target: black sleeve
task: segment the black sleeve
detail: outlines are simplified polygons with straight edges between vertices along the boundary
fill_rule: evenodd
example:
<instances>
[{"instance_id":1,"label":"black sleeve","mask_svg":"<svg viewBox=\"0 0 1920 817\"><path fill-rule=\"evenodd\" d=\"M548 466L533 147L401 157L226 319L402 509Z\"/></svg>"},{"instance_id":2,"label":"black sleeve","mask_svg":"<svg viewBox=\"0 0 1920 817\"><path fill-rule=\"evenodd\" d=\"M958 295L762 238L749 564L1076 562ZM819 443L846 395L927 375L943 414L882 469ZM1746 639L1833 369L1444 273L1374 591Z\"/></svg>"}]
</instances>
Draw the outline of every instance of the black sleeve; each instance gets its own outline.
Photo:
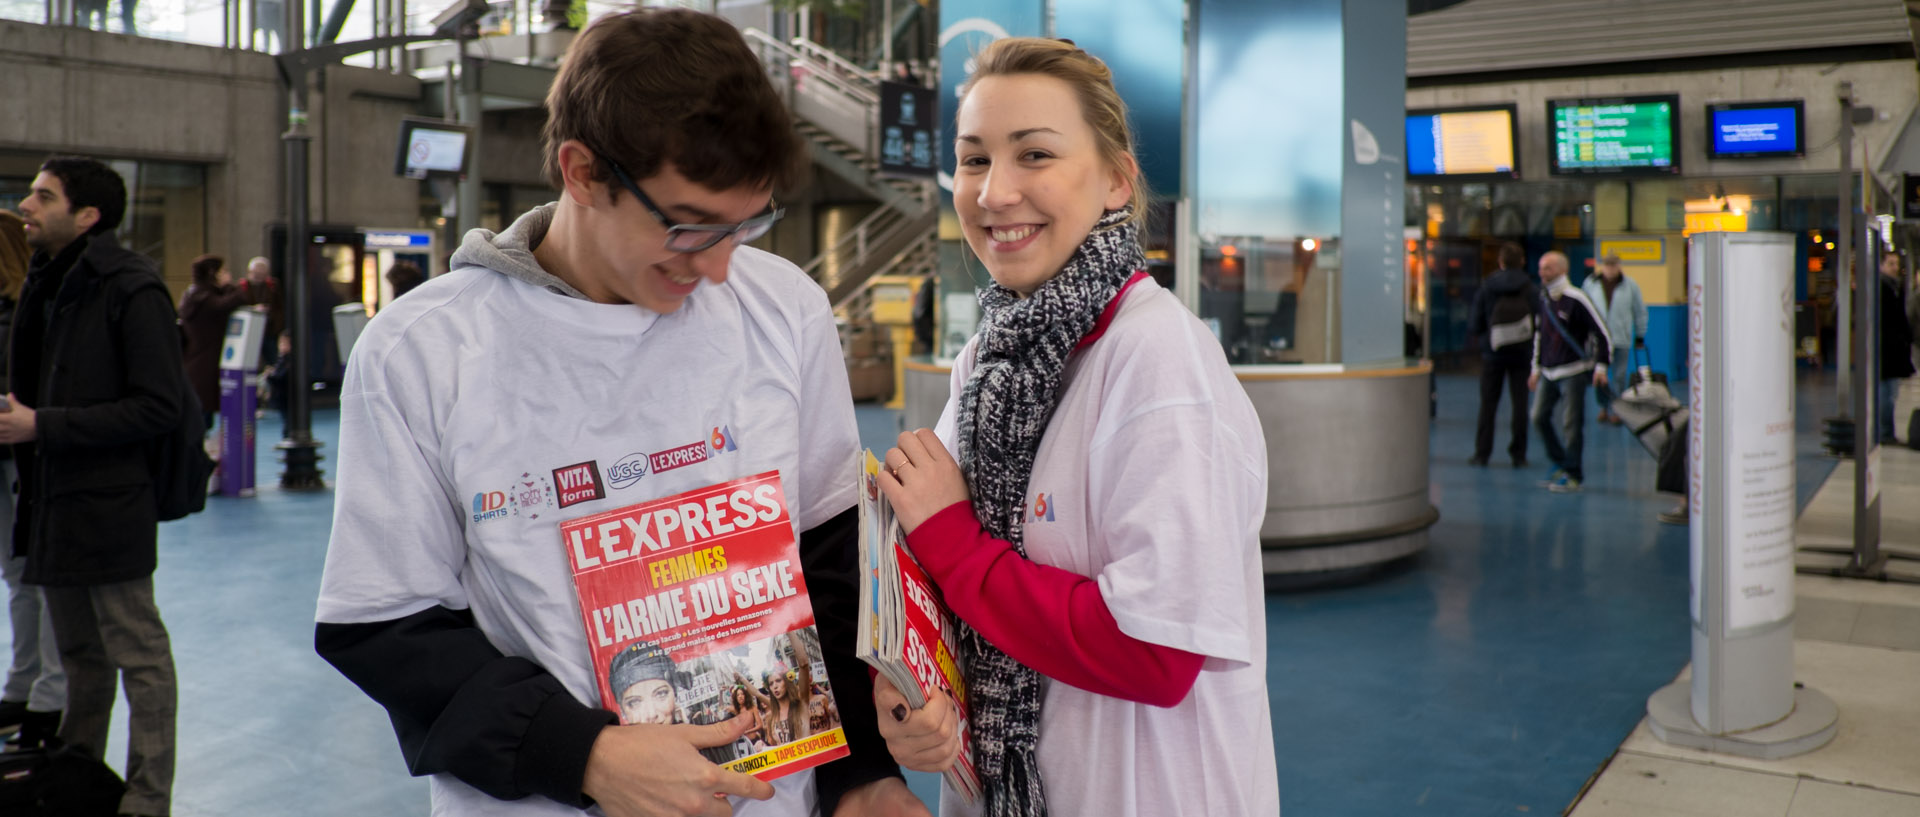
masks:
<instances>
[{"instance_id":1,"label":"black sleeve","mask_svg":"<svg viewBox=\"0 0 1920 817\"><path fill-rule=\"evenodd\" d=\"M842 796L861 785L890 776L902 776L877 728L877 716L872 702L873 684L865 663L855 657L859 604L858 573L858 507L854 506L802 534L800 548L803 570L814 611L824 659L851 755L816 768L816 784L820 814L831 817Z\"/></svg>"},{"instance_id":2,"label":"black sleeve","mask_svg":"<svg viewBox=\"0 0 1920 817\"><path fill-rule=\"evenodd\" d=\"M183 364L174 309L164 289L157 285L132 291L120 311L113 341L126 369L122 397L92 405L72 407L48 407L36 411L36 433L43 451L125 445L155 438L177 427L183 408L178 380L183 377Z\"/></svg>"},{"instance_id":3,"label":"black sleeve","mask_svg":"<svg viewBox=\"0 0 1920 817\"><path fill-rule=\"evenodd\" d=\"M1484 280L1481 286L1477 289L1470 308L1469 328L1469 335L1473 337L1484 336L1490 331L1489 322L1489 291Z\"/></svg>"},{"instance_id":4,"label":"black sleeve","mask_svg":"<svg viewBox=\"0 0 1920 817\"><path fill-rule=\"evenodd\" d=\"M446 773L498 799L511 800L537 794L580 809L591 804L581 791L589 752L601 729L616 722L614 713L580 704L547 670L526 659L501 655L476 626L471 611L436 607L392 621L346 624L318 623L315 638L316 652L389 712L409 771L415 775Z\"/></svg>"}]
</instances>

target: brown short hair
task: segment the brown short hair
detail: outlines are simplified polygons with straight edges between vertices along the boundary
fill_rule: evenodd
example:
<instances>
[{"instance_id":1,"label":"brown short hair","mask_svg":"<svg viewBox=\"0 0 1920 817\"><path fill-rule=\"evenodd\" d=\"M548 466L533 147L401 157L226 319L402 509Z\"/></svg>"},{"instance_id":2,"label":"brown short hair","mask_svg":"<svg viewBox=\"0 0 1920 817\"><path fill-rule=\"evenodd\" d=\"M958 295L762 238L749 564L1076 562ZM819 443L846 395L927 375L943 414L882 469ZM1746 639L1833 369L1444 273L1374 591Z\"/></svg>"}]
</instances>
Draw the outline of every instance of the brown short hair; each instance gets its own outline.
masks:
<instances>
[{"instance_id":1,"label":"brown short hair","mask_svg":"<svg viewBox=\"0 0 1920 817\"><path fill-rule=\"evenodd\" d=\"M965 104L966 96L980 79L991 76L1042 75L1062 80L1070 86L1079 100L1083 117L1094 133L1097 147L1103 159L1122 174L1127 174L1127 158L1134 158L1135 171L1131 172L1133 220L1145 219L1148 193L1145 181L1139 172L1125 104L1114 88L1111 71L1104 63L1067 40L1022 37L1001 39L993 42L975 58L976 70L961 87L961 105Z\"/></svg>"},{"instance_id":2,"label":"brown short hair","mask_svg":"<svg viewBox=\"0 0 1920 817\"><path fill-rule=\"evenodd\" d=\"M223 257L215 254L203 254L193 259L191 263L191 279L193 284L210 287L215 285L219 271L225 267L225 261Z\"/></svg>"},{"instance_id":3,"label":"brown short hair","mask_svg":"<svg viewBox=\"0 0 1920 817\"><path fill-rule=\"evenodd\" d=\"M1498 265L1500 269L1524 270L1526 255L1524 249L1517 243L1509 241L1501 243L1498 250Z\"/></svg>"},{"instance_id":4,"label":"brown short hair","mask_svg":"<svg viewBox=\"0 0 1920 817\"><path fill-rule=\"evenodd\" d=\"M564 141L580 140L597 155L593 179L604 182L612 177L603 161L612 159L636 181L654 175L668 161L687 179L717 191L747 185L790 186L805 152L784 103L775 91L764 68L735 27L719 17L682 9L645 9L609 14L592 23L570 46L546 99L548 119L543 130L544 170L550 185L565 188L557 152Z\"/></svg>"}]
</instances>

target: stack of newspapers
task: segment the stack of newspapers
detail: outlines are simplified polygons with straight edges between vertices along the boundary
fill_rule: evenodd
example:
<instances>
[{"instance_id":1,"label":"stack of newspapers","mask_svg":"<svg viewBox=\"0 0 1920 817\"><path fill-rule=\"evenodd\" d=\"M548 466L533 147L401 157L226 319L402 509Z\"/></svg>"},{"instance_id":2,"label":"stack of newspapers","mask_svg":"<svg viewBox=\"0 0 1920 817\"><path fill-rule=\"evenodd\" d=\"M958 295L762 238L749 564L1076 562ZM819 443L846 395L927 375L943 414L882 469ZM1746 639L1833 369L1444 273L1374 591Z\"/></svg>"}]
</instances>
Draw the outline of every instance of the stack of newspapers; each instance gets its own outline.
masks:
<instances>
[{"instance_id":1,"label":"stack of newspapers","mask_svg":"<svg viewBox=\"0 0 1920 817\"><path fill-rule=\"evenodd\" d=\"M957 645L956 619L907 547L905 534L878 486L879 465L871 451L865 452L860 480L861 510L860 561L862 572L857 656L887 678L915 709L923 707L934 689L944 690L953 701L960 717L961 749L957 761L944 774L948 786L969 803L977 801L980 789L975 766L965 683Z\"/></svg>"}]
</instances>

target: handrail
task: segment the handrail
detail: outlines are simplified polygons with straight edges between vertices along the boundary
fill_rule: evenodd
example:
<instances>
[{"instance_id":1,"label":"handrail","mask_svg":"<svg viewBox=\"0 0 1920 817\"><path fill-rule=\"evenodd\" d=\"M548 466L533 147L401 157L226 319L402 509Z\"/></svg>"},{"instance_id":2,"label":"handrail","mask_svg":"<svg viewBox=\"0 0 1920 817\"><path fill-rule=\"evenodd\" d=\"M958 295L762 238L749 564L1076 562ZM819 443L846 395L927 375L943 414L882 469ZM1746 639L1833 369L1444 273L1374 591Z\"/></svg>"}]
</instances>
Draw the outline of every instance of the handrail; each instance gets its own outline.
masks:
<instances>
[{"instance_id":1,"label":"handrail","mask_svg":"<svg viewBox=\"0 0 1920 817\"><path fill-rule=\"evenodd\" d=\"M843 76L835 70L820 70L831 66L822 66L822 61L809 56L789 45L757 29L749 27L740 30L750 43L770 50L783 57L790 63L798 64L809 69L808 77L825 83L840 92L870 106L878 105L879 100L878 87L866 87Z\"/></svg>"},{"instance_id":2,"label":"handrail","mask_svg":"<svg viewBox=\"0 0 1920 817\"><path fill-rule=\"evenodd\" d=\"M927 245L931 242L924 241L910 244L894 256L892 260L896 261L906 256L910 262L896 267L888 274L915 277L922 277L935 274L937 265L937 252L929 251ZM832 306L836 311L844 309L872 288L876 275L870 275L843 296L833 300Z\"/></svg>"},{"instance_id":3,"label":"handrail","mask_svg":"<svg viewBox=\"0 0 1920 817\"><path fill-rule=\"evenodd\" d=\"M870 72L851 62L825 46L801 37L795 37L789 42L800 53L827 63L844 73L863 82L877 86L881 78L877 72Z\"/></svg>"},{"instance_id":4,"label":"handrail","mask_svg":"<svg viewBox=\"0 0 1920 817\"><path fill-rule=\"evenodd\" d=\"M840 261L840 256L851 254L841 262L841 267L856 263L867 255L867 247L881 244L880 239L892 231L898 224L906 221L910 213L892 205L882 205L870 213L839 238L836 242L805 265L802 270L810 277L818 279L821 269L830 258ZM823 287L832 288L823 281Z\"/></svg>"}]
</instances>

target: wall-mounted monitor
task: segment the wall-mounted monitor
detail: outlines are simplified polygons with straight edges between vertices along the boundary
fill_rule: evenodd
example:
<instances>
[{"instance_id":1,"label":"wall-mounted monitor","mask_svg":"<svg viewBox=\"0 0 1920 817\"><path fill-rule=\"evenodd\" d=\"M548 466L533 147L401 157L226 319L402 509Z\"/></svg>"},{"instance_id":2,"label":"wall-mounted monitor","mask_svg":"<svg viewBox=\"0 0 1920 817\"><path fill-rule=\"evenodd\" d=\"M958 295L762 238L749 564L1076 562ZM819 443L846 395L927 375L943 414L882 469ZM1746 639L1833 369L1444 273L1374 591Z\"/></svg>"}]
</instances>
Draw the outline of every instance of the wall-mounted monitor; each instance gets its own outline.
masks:
<instances>
[{"instance_id":1,"label":"wall-mounted monitor","mask_svg":"<svg viewBox=\"0 0 1920 817\"><path fill-rule=\"evenodd\" d=\"M1517 129L1517 108L1511 104L1487 105L1408 110L1405 122L1408 179L1415 181L1474 181L1511 180L1519 178L1519 159Z\"/></svg>"},{"instance_id":2,"label":"wall-mounted monitor","mask_svg":"<svg viewBox=\"0 0 1920 817\"><path fill-rule=\"evenodd\" d=\"M1677 175L1681 172L1680 149L1680 111L1678 94L1550 100L1547 104L1550 172L1557 175L1611 175L1662 176Z\"/></svg>"},{"instance_id":3,"label":"wall-mounted monitor","mask_svg":"<svg viewBox=\"0 0 1920 817\"><path fill-rule=\"evenodd\" d=\"M462 124L433 120L402 120L396 162L396 174L410 178L422 179L432 175L465 175L470 152L471 128Z\"/></svg>"},{"instance_id":4,"label":"wall-mounted monitor","mask_svg":"<svg viewBox=\"0 0 1920 817\"><path fill-rule=\"evenodd\" d=\"M1709 159L1726 159L1798 158L1805 155L1804 103L1801 99L1779 101L1710 103L1706 108L1708 136L1706 143Z\"/></svg>"}]
</instances>

